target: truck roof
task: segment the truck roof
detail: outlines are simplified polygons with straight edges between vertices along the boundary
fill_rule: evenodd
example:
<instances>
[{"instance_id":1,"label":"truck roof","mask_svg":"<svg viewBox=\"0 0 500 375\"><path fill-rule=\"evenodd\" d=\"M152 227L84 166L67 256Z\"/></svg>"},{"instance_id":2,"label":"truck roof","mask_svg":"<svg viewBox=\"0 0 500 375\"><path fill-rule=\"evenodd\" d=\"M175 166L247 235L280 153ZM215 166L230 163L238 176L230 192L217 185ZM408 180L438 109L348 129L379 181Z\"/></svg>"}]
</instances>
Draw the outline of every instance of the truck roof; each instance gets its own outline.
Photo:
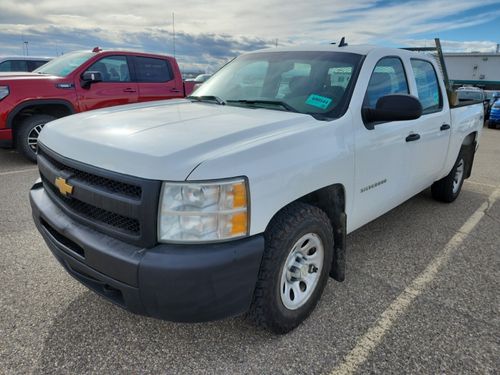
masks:
<instances>
[{"instance_id":1,"label":"truck roof","mask_svg":"<svg viewBox=\"0 0 500 375\"><path fill-rule=\"evenodd\" d=\"M336 44L331 44L317 45L311 44L313 45L305 45L286 47L269 48L257 50L249 53L270 52L280 52L303 51L323 51L351 53L362 55L366 55L375 49L380 50L386 50L388 54L397 52L397 55L404 56L402 55L420 56L420 57L428 55L420 53L397 48L382 47L374 45L351 45L340 47Z\"/></svg>"},{"instance_id":2,"label":"truck roof","mask_svg":"<svg viewBox=\"0 0 500 375\"><path fill-rule=\"evenodd\" d=\"M97 51L90 50L90 52L92 52L96 54L111 54L115 53L126 54L133 54L135 55L148 57L149 56L154 57L152 56L157 57L159 56L169 58L173 58L173 56L165 54L157 53L153 53L143 52L135 50L117 49L100 49ZM89 52L89 50L79 50L77 51L71 51L74 52Z\"/></svg>"},{"instance_id":3,"label":"truck roof","mask_svg":"<svg viewBox=\"0 0 500 375\"><path fill-rule=\"evenodd\" d=\"M32 61L45 60L49 60L53 59L53 57L43 56L35 56L7 55L0 55L0 61L9 60L21 60Z\"/></svg>"}]
</instances>

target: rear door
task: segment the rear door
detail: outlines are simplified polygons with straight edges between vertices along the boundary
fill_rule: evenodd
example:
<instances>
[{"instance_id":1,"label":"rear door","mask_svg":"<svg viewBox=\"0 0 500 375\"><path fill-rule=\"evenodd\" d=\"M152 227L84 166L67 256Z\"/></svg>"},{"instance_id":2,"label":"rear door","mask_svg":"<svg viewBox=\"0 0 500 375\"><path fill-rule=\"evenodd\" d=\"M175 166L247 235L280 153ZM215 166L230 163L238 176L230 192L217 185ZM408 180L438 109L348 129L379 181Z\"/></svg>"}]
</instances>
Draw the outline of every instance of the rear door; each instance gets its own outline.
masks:
<instances>
[{"instance_id":1,"label":"rear door","mask_svg":"<svg viewBox=\"0 0 500 375\"><path fill-rule=\"evenodd\" d=\"M150 101L177 98L182 98L184 94L183 82L181 77L176 77L171 62L167 59L138 56L132 56L134 78L138 85L139 95L139 101Z\"/></svg>"},{"instance_id":2,"label":"rear door","mask_svg":"<svg viewBox=\"0 0 500 375\"><path fill-rule=\"evenodd\" d=\"M101 73L102 77L102 82L93 83L89 88L82 88L80 84L76 85L80 107L82 111L84 111L125 104L134 103L138 101L138 91L137 84L131 81L130 67L127 56L119 55L114 56L109 56L101 58L85 70L90 71L97 71Z\"/></svg>"},{"instance_id":3,"label":"rear door","mask_svg":"<svg viewBox=\"0 0 500 375\"><path fill-rule=\"evenodd\" d=\"M413 94L419 98L423 108L423 115L418 119L411 122L414 124L414 133L418 134L420 138L416 142L412 142L411 146L412 168L414 193L416 193L429 186L436 180L442 176L445 160L447 155L451 132L450 113L448 107L444 105L444 97L443 93L444 86L440 88L440 82L433 64L427 60L411 58L410 63L414 78L415 85Z\"/></svg>"}]
</instances>

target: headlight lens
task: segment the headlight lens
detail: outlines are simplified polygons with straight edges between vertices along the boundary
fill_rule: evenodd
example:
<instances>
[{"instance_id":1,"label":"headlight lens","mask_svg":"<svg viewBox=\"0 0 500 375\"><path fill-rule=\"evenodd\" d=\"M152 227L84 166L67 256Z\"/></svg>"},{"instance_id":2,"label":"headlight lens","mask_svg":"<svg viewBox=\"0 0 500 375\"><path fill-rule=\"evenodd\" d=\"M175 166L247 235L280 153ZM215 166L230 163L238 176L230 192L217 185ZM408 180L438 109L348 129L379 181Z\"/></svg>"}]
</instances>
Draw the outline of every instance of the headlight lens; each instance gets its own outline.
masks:
<instances>
[{"instance_id":1,"label":"headlight lens","mask_svg":"<svg viewBox=\"0 0 500 375\"><path fill-rule=\"evenodd\" d=\"M196 183L176 183L164 182L160 200L158 226L158 238L160 242L195 242L224 240L243 236L248 234L248 191L246 181L241 178L230 180Z\"/></svg>"},{"instance_id":2,"label":"headlight lens","mask_svg":"<svg viewBox=\"0 0 500 375\"><path fill-rule=\"evenodd\" d=\"M1 100L8 96L10 92L8 86L0 86L0 100Z\"/></svg>"}]
</instances>

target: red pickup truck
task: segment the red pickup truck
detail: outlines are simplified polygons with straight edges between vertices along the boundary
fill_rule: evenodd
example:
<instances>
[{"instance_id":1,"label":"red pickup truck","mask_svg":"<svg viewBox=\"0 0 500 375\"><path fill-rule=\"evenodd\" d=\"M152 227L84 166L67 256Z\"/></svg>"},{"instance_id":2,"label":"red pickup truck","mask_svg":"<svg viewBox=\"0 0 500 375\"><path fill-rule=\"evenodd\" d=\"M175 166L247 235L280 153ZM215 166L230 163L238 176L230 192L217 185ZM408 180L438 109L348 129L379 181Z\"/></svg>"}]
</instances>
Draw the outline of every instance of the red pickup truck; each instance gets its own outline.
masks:
<instances>
[{"instance_id":1,"label":"red pickup truck","mask_svg":"<svg viewBox=\"0 0 500 375\"><path fill-rule=\"evenodd\" d=\"M194 83L184 82L175 58L169 56L123 51L103 51L97 47L90 51L81 51L69 53L57 58L37 69L32 73L4 73L0 75L0 146L5 147L14 146L28 158L35 161L38 135L46 123L55 119L76 113L95 109L131 103L185 97L193 90Z\"/></svg>"}]
</instances>

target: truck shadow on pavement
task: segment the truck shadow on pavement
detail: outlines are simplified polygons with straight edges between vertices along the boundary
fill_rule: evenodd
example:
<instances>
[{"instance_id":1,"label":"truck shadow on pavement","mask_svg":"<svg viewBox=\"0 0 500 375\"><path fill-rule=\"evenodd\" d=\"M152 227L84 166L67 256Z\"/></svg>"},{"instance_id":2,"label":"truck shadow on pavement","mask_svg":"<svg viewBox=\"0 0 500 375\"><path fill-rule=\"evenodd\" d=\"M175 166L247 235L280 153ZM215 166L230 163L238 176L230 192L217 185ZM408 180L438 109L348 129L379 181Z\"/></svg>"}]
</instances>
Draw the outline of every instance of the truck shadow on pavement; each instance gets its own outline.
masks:
<instances>
[{"instance_id":1,"label":"truck shadow on pavement","mask_svg":"<svg viewBox=\"0 0 500 375\"><path fill-rule=\"evenodd\" d=\"M425 267L475 210L485 201L486 193L465 190L455 204L447 205L433 201L427 190L349 236L348 277L345 283L329 282L319 305L308 320L288 335L276 336L256 328L241 317L214 322L194 324L179 324L133 315L107 302L92 292L82 289L68 276L68 289L75 289L75 298L64 309L62 305L51 324L34 373L41 374L98 372L103 373L152 373L175 374L214 373L321 373L330 371L355 344L357 339L379 318L380 314Z\"/></svg>"}]
</instances>

